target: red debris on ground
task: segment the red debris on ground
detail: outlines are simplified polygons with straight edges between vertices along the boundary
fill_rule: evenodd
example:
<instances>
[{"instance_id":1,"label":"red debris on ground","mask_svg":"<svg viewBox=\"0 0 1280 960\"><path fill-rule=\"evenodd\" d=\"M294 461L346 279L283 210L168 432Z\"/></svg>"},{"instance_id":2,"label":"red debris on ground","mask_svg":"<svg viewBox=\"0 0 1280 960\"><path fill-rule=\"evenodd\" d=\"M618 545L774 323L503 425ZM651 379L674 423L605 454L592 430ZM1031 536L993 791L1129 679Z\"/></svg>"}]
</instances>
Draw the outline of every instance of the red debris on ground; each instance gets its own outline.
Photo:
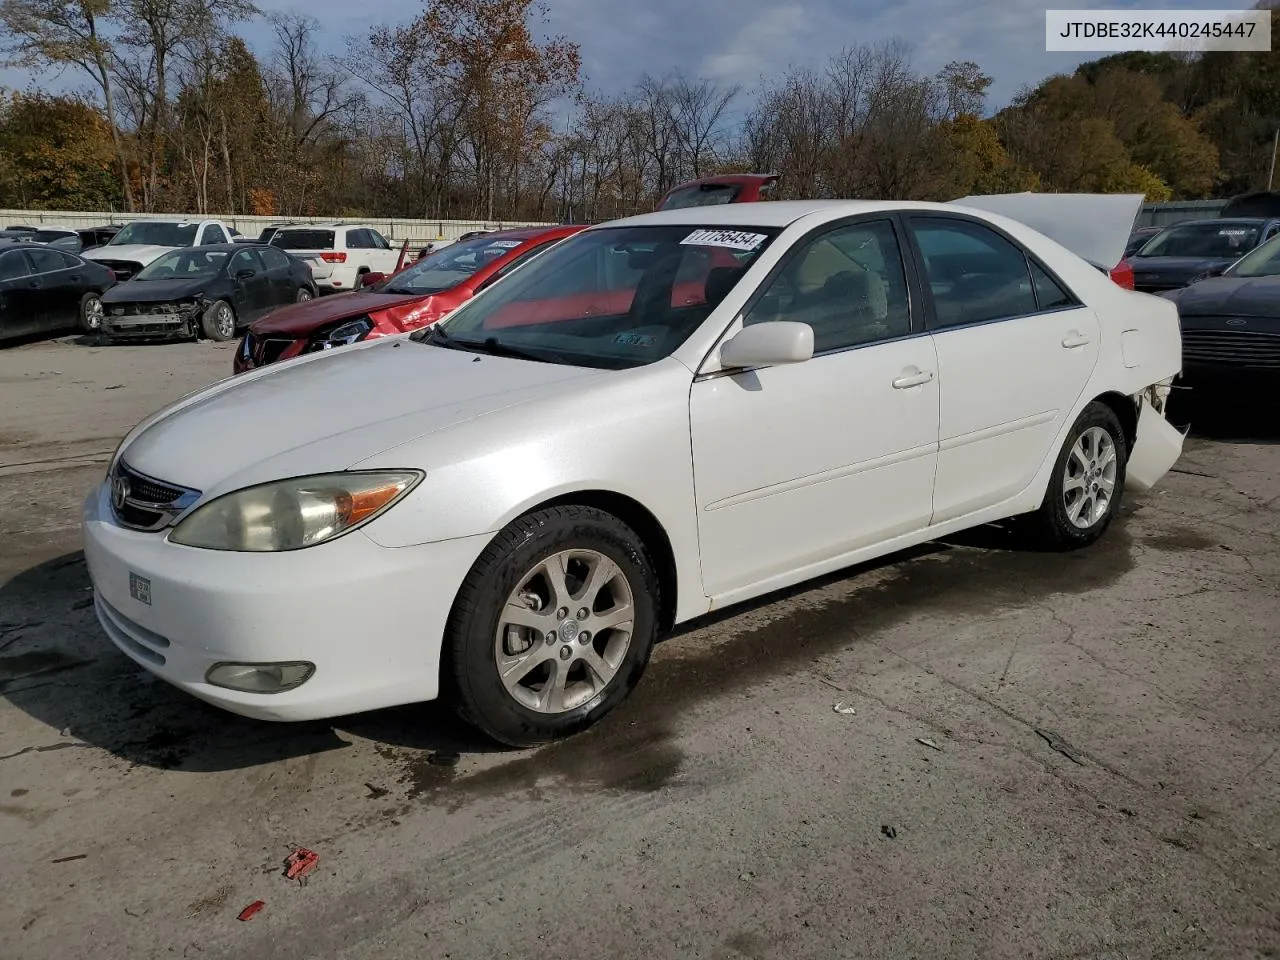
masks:
<instances>
[{"instance_id":1,"label":"red debris on ground","mask_svg":"<svg viewBox=\"0 0 1280 960\"><path fill-rule=\"evenodd\" d=\"M285 877L291 880L303 878L314 869L318 862L318 854L306 848L298 848L285 861Z\"/></svg>"},{"instance_id":2,"label":"red debris on ground","mask_svg":"<svg viewBox=\"0 0 1280 960\"><path fill-rule=\"evenodd\" d=\"M241 921L248 921L265 907L265 902L261 900L257 900L244 908L237 917Z\"/></svg>"}]
</instances>

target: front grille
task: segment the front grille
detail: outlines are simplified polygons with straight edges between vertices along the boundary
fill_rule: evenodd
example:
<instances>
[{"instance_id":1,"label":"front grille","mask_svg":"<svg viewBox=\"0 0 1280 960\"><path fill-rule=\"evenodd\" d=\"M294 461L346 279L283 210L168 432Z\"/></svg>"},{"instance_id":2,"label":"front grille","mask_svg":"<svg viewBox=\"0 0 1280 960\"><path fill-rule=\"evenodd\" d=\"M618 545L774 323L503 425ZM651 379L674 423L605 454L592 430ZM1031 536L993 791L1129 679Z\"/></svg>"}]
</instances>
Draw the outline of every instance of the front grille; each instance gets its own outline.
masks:
<instances>
[{"instance_id":1,"label":"front grille","mask_svg":"<svg viewBox=\"0 0 1280 960\"><path fill-rule=\"evenodd\" d=\"M1183 357L1185 361L1244 367L1280 368L1280 333L1261 331L1215 329L1211 330L1186 330L1182 331Z\"/></svg>"},{"instance_id":2,"label":"front grille","mask_svg":"<svg viewBox=\"0 0 1280 960\"><path fill-rule=\"evenodd\" d=\"M116 518L123 526L145 531L156 531L168 525L198 500L201 492L159 481L133 470L122 461L117 461L110 478L112 508Z\"/></svg>"},{"instance_id":3,"label":"front grille","mask_svg":"<svg viewBox=\"0 0 1280 960\"><path fill-rule=\"evenodd\" d=\"M176 303L127 303L122 305L113 306L109 312L114 316L149 316L162 315L166 316L178 314L182 308Z\"/></svg>"}]
</instances>

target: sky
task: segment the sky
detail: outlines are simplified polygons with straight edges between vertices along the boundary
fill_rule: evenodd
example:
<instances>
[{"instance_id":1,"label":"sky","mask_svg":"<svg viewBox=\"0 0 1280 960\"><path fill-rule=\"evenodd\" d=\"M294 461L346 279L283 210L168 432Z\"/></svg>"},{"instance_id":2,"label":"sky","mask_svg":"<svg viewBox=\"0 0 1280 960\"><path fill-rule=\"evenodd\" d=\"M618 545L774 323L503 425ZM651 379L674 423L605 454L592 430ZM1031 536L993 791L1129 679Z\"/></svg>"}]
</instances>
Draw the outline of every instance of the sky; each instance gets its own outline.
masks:
<instances>
[{"instance_id":1,"label":"sky","mask_svg":"<svg viewBox=\"0 0 1280 960\"><path fill-rule=\"evenodd\" d=\"M550 10L549 33L565 35L580 44L585 75L594 90L622 91L646 73L657 76L676 70L749 89L793 66L819 66L846 46L897 40L907 43L915 69L930 74L951 60L975 60L993 78L988 107L995 110L1007 103L1021 88L1103 54L1045 53L1045 9L1241 9L1252 5L1250 0L1160 0L1144 3L1122 0L1108 4L1077 0L855 0L546 0ZM415 0L305 0L257 0L261 10L302 11L321 21L324 47L341 54L349 37L363 35L372 24L404 22L418 9ZM250 22L240 31L255 49L264 52L270 43L268 26ZM0 69L0 86L24 88L33 78L19 71ZM43 86L59 89L84 87L79 76L36 78Z\"/></svg>"}]
</instances>

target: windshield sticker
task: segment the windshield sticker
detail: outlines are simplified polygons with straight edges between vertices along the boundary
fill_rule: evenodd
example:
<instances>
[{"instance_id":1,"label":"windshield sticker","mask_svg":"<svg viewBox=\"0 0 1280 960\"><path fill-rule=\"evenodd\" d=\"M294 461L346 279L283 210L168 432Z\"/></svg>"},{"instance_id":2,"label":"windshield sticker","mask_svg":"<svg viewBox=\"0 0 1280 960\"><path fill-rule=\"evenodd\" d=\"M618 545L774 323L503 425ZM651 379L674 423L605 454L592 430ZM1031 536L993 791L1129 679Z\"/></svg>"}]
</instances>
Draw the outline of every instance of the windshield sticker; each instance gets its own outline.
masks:
<instances>
[{"instance_id":1,"label":"windshield sticker","mask_svg":"<svg viewBox=\"0 0 1280 960\"><path fill-rule=\"evenodd\" d=\"M695 231L681 241L681 245L693 245L715 247L748 251L754 250L767 239L767 235L757 233L727 230L702 229Z\"/></svg>"},{"instance_id":2,"label":"windshield sticker","mask_svg":"<svg viewBox=\"0 0 1280 960\"><path fill-rule=\"evenodd\" d=\"M1242 237L1250 235L1253 231L1246 229L1223 229L1219 231L1219 236L1238 237Z\"/></svg>"},{"instance_id":3,"label":"windshield sticker","mask_svg":"<svg viewBox=\"0 0 1280 960\"><path fill-rule=\"evenodd\" d=\"M648 335L625 333L621 333L614 337L614 342L619 344L628 346L649 347L654 346L656 341L653 336Z\"/></svg>"},{"instance_id":4,"label":"windshield sticker","mask_svg":"<svg viewBox=\"0 0 1280 960\"><path fill-rule=\"evenodd\" d=\"M494 241L487 246L492 249L513 249L519 246L522 241L514 240L501 240L497 241Z\"/></svg>"}]
</instances>

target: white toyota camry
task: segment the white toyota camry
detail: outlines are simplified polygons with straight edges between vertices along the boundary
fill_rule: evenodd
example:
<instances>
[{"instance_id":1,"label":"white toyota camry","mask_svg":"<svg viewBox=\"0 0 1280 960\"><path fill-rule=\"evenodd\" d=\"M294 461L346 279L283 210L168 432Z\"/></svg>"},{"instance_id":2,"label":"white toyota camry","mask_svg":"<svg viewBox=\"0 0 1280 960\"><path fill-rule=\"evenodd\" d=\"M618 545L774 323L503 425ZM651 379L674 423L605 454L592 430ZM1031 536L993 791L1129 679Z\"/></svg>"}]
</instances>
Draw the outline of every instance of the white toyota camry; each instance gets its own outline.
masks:
<instances>
[{"instance_id":1,"label":"white toyota camry","mask_svg":"<svg viewBox=\"0 0 1280 960\"><path fill-rule=\"evenodd\" d=\"M1080 548L1104 534L1126 488L1150 488L1180 455L1182 437L1162 415L1168 386L1180 370L1180 327L1173 303L1122 289L1092 264L1116 262L1136 212L1131 199L1024 195L947 204L834 201L752 203L673 210L596 226L563 241L460 308L435 328L304 357L213 385L146 419L125 438L84 509L84 539L99 620L112 642L146 669L196 696L242 715L277 720L321 718L448 695L466 717L497 740L520 746L568 735L600 719L637 685L659 632L712 610L959 530L1011 517L1050 548Z\"/></svg>"}]
</instances>

